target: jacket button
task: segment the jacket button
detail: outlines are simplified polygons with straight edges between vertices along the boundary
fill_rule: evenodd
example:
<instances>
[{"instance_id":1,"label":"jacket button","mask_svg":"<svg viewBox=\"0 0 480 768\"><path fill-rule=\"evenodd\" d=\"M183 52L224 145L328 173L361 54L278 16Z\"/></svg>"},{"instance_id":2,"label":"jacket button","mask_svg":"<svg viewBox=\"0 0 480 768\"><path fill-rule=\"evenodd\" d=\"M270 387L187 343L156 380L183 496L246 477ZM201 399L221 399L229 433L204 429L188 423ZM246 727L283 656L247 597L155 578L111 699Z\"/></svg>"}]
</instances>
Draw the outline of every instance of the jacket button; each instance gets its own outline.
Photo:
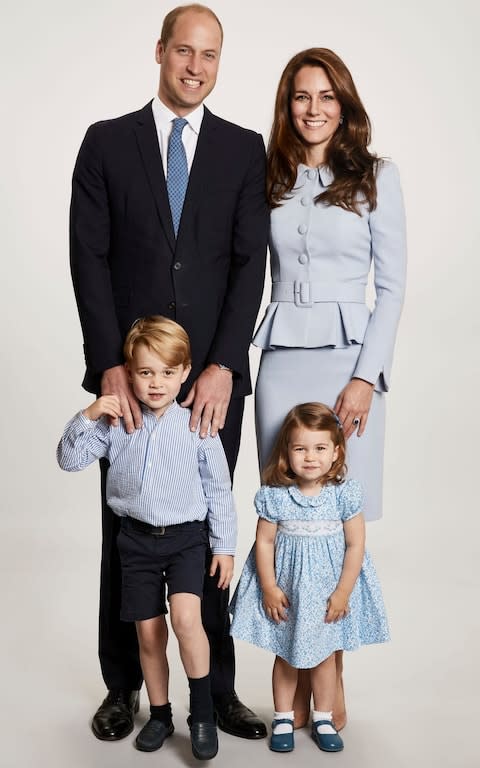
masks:
<instances>
[{"instance_id":1,"label":"jacket button","mask_svg":"<svg viewBox=\"0 0 480 768\"><path fill-rule=\"evenodd\" d=\"M308 261L308 255L304 253L302 253L298 258L298 262L303 265L305 265Z\"/></svg>"},{"instance_id":2,"label":"jacket button","mask_svg":"<svg viewBox=\"0 0 480 768\"><path fill-rule=\"evenodd\" d=\"M310 197L305 196L303 197L302 197L300 201L302 206L306 206L310 205L312 201Z\"/></svg>"},{"instance_id":3,"label":"jacket button","mask_svg":"<svg viewBox=\"0 0 480 768\"><path fill-rule=\"evenodd\" d=\"M308 172L308 179L311 180L315 180L319 172L313 169L310 169Z\"/></svg>"},{"instance_id":4,"label":"jacket button","mask_svg":"<svg viewBox=\"0 0 480 768\"><path fill-rule=\"evenodd\" d=\"M300 224L298 227L298 233L302 235L307 233L308 228L306 224Z\"/></svg>"},{"instance_id":5,"label":"jacket button","mask_svg":"<svg viewBox=\"0 0 480 768\"><path fill-rule=\"evenodd\" d=\"M168 309L173 310L176 308L176 305L175 301L171 301L168 305Z\"/></svg>"},{"instance_id":6,"label":"jacket button","mask_svg":"<svg viewBox=\"0 0 480 768\"><path fill-rule=\"evenodd\" d=\"M178 271L179 270L183 267L182 266L181 262L175 262L173 266L174 270Z\"/></svg>"}]
</instances>

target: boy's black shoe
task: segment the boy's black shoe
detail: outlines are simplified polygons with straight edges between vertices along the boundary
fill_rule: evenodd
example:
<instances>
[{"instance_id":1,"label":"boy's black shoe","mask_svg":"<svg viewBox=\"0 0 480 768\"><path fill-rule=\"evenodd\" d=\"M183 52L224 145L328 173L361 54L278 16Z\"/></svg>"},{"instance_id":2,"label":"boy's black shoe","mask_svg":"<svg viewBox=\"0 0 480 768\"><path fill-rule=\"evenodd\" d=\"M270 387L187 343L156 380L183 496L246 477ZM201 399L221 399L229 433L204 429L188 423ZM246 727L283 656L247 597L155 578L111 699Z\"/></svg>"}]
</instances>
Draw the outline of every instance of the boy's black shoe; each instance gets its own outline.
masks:
<instances>
[{"instance_id":1,"label":"boy's black shoe","mask_svg":"<svg viewBox=\"0 0 480 768\"><path fill-rule=\"evenodd\" d=\"M172 735L174 731L174 726L172 722L168 725L157 719L151 718L144 726L136 737L135 744L136 748L141 751L151 752L160 748L163 744L166 738Z\"/></svg>"},{"instance_id":2,"label":"boy's black shoe","mask_svg":"<svg viewBox=\"0 0 480 768\"><path fill-rule=\"evenodd\" d=\"M208 760L214 758L218 751L218 743L217 728L214 723L200 722L192 722L191 715L187 720L190 730L190 734L193 756L200 760Z\"/></svg>"}]
</instances>

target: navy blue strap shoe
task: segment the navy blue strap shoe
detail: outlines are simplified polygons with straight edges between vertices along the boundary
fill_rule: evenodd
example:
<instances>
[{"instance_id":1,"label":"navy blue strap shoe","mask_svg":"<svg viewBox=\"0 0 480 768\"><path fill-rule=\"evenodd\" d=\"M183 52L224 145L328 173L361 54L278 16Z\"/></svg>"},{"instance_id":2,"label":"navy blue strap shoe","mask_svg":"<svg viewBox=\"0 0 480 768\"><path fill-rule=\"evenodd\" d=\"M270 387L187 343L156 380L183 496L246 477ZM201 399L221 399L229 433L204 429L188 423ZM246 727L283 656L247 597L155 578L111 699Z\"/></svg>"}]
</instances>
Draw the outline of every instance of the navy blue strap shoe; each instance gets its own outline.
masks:
<instances>
[{"instance_id":1,"label":"navy blue strap shoe","mask_svg":"<svg viewBox=\"0 0 480 768\"><path fill-rule=\"evenodd\" d=\"M343 740L336 731L333 734L329 733L319 733L318 726L323 725L328 725L334 728L331 720L319 720L312 723L312 738L321 750L329 752L337 752L343 750L344 746Z\"/></svg>"},{"instance_id":2,"label":"navy blue strap shoe","mask_svg":"<svg viewBox=\"0 0 480 768\"><path fill-rule=\"evenodd\" d=\"M270 740L270 750L277 752L293 752L294 745L293 720L286 718L274 719L272 723L272 734ZM291 732L274 734L273 731L275 727L282 724L286 724L291 726Z\"/></svg>"}]
</instances>

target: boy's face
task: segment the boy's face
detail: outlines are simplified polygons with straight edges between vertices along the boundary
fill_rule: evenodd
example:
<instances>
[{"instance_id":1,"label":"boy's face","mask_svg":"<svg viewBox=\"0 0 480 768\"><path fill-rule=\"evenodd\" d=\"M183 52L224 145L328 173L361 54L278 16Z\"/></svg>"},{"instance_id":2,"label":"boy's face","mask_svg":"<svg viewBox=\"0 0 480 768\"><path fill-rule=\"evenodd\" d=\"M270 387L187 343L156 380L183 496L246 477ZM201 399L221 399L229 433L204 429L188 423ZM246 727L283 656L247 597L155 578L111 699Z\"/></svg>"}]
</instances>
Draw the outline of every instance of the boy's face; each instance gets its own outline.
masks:
<instances>
[{"instance_id":1,"label":"boy's face","mask_svg":"<svg viewBox=\"0 0 480 768\"><path fill-rule=\"evenodd\" d=\"M178 395L182 384L188 377L191 366L169 366L155 353L142 344L138 344L135 348L131 364L126 364L133 390L137 398L149 408L159 418Z\"/></svg>"}]
</instances>

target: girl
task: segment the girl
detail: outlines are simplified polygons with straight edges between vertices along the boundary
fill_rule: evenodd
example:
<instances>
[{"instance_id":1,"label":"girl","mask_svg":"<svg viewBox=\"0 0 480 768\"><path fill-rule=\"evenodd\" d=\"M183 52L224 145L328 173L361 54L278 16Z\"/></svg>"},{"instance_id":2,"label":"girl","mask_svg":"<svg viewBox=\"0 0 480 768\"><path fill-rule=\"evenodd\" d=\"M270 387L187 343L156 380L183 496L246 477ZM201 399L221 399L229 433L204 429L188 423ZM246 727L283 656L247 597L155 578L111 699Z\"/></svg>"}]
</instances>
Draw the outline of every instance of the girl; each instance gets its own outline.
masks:
<instances>
[{"instance_id":1,"label":"girl","mask_svg":"<svg viewBox=\"0 0 480 768\"><path fill-rule=\"evenodd\" d=\"M331 720L336 690L335 651L353 650L364 644L387 641L389 634L382 597L373 564L364 549L364 526L361 488L355 480L345 480L345 439L340 421L333 411L321 403L306 403L295 407L287 414L277 438L271 458L262 475L264 484L254 499L259 518L255 544L245 565L231 605L233 616L231 635L274 652L276 656L273 672L274 717L270 747L273 751L284 752L293 750L294 700L299 669L309 669L314 702L312 737L320 749L333 752L343 750L343 742Z\"/></svg>"}]
</instances>

